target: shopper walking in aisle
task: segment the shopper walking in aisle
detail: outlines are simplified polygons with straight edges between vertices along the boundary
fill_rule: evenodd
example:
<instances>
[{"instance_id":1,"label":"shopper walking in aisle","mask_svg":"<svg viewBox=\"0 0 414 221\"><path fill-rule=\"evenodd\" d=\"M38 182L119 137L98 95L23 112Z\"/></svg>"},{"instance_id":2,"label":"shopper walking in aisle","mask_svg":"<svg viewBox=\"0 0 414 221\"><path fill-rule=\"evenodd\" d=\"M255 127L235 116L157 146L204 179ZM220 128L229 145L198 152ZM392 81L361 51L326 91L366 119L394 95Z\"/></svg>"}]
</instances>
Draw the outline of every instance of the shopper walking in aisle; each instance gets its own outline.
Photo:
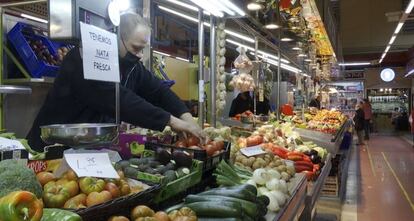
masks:
<instances>
[{"instance_id":1,"label":"shopper walking in aisle","mask_svg":"<svg viewBox=\"0 0 414 221\"><path fill-rule=\"evenodd\" d=\"M142 56L142 50L147 46L151 31L149 25L140 15L133 13L126 13L121 16L118 38L119 52L119 62L121 79L120 94L120 116L122 121L145 128L161 131L167 126L178 132L191 134L203 140L205 137L204 133L197 124L180 98L144 67L140 60ZM107 123L114 122L115 112L115 88L113 83L104 82L84 79L81 52L81 48L75 47L65 56L58 75L37 117L27 138L31 147L40 152L46 144L42 142L41 137L40 126L52 124L93 123Z\"/></svg>"},{"instance_id":2,"label":"shopper walking in aisle","mask_svg":"<svg viewBox=\"0 0 414 221\"><path fill-rule=\"evenodd\" d=\"M364 120L365 122L364 112L362 108L362 101L361 104L357 104L356 107L356 111L355 115L353 119L355 127L356 133L357 133L358 141L357 145L363 145L364 143L363 135L364 127Z\"/></svg>"},{"instance_id":3,"label":"shopper walking in aisle","mask_svg":"<svg viewBox=\"0 0 414 221\"><path fill-rule=\"evenodd\" d=\"M365 136L365 140L369 140L370 129L372 117L372 107L368 99L364 99L363 105L362 107L364 114L364 124Z\"/></svg>"}]
</instances>

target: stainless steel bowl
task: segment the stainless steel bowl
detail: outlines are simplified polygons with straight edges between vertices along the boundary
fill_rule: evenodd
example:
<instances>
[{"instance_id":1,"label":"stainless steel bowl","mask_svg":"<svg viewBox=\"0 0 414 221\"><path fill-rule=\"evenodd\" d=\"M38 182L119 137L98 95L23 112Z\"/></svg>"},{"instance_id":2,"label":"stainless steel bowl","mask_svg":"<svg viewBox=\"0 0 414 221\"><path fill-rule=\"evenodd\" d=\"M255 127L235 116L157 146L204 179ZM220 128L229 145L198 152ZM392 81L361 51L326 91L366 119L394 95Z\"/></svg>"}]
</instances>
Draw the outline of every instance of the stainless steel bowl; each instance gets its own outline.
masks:
<instances>
[{"instance_id":1,"label":"stainless steel bowl","mask_svg":"<svg viewBox=\"0 0 414 221\"><path fill-rule=\"evenodd\" d=\"M83 124L58 124L43 126L41 126L41 138L45 143L50 144L61 144L76 148L89 148L101 146L105 146L113 144L116 140L118 136L118 126L115 124L92 124L87 123Z\"/></svg>"}]
</instances>

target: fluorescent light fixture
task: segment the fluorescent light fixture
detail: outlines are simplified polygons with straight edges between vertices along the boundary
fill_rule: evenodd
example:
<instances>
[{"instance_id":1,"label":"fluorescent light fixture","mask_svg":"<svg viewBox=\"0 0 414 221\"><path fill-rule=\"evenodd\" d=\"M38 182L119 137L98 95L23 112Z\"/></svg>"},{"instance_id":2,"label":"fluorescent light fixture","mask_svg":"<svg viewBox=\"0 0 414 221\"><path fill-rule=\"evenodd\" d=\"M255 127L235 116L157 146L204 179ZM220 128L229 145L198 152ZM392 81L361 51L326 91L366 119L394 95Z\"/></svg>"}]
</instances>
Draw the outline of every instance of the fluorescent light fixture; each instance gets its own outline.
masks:
<instances>
[{"instance_id":1,"label":"fluorescent light fixture","mask_svg":"<svg viewBox=\"0 0 414 221\"><path fill-rule=\"evenodd\" d=\"M339 63L339 66L364 66L372 64L369 62L350 62L348 63Z\"/></svg>"},{"instance_id":2,"label":"fluorescent light fixture","mask_svg":"<svg viewBox=\"0 0 414 221\"><path fill-rule=\"evenodd\" d=\"M177 59L182 61L189 62L189 59L187 59L179 57L174 57Z\"/></svg>"},{"instance_id":3,"label":"fluorescent light fixture","mask_svg":"<svg viewBox=\"0 0 414 221\"><path fill-rule=\"evenodd\" d=\"M293 39L286 37L282 38L281 37L281 41L286 42L293 41Z\"/></svg>"},{"instance_id":4,"label":"fluorescent light fixture","mask_svg":"<svg viewBox=\"0 0 414 221\"><path fill-rule=\"evenodd\" d=\"M267 29L276 29L280 28L280 26L275 24L270 24L263 26Z\"/></svg>"},{"instance_id":5,"label":"fluorescent light fixture","mask_svg":"<svg viewBox=\"0 0 414 221\"><path fill-rule=\"evenodd\" d=\"M414 7L414 0L411 0L405 11L406 14L410 14Z\"/></svg>"},{"instance_id":6,"label":"fluorescent light fixture","mask_svg":"<svg viewBox=\"0 0 414 221\"><path fill-rule=\"evenodd\" d=\"M299 57L307 57L307 55L306 54L302 54L302 53L297 56Z\"/></svg>"},{"instance_id":7,"label":"fluorescent light fixture","mask_svg":"<svg viewBox=\"0 0 414 221\"><path fill-rule=\"evenodd\" d=\"M47 20L33 16L22 13L21 15L20 13L20 16L25 18L29 19L43 23L46 23L47 25L48 21L49 20Z\"/></svg>"},{"instance_id":8,"label":"fluorescent light fixture","mask_svg":"<svg viewBox=\"0 0 414 221\"><path fill-rule=\"evenodd\" d=\"M254 39L238 33L236 32L225 29L224 31L228 34L241 39L251 43L254 43L255 41Z\"/></svg>"},{"instance_id":9,"label":"fluorescent light fixture","mask_svg":"<svg viewBox=\"0 0 414 221\"><path fill-rule=\"evenodd\" d=\"M160 9L173 14L186 19L194 22L198 23L198 19L195 18L184 14L178 12L174 10L172 10L163 6L158 6Z\"/></svg>"},{"instance_id":10,"label":"fluorescent light fixture","mask_svg":"<svg viewBox=\"0 0 414 221\"><path fill-rule=\"evenodd\" d=\"M414 74L414 69L412 69L412 70L408 72L405 76L405 77L409 77L407 76Z\"/></svg>"},{"instance_id":11,"label":"fluorescent light fixture","mask_svg":"<svg viewBox=\"0 0 414 221\"><path fill-rule=\"evenodd\" d=\"M395 35L393 35L390 40L389 45L392 45L394 42L397 36Z\"/></svg>"},{"instance_id":12,"label":"fluorescent light fixture","mask_svg":"<svg viewBox=\"0 0 414 221\"><path fill-rule=\"evenodd\" d=\"M305 62L311 62L313 60L309 59L304 59Z\"/></svg>"},{"instance_id":13,"label":"fluorescent light fixture","mask_svg":"<svg viewBox=\"0 0 414 221\"><path fill-rule=\"evenodd\" d=\"M228 14L232 16L236 15L235 14L234 11L233 11L226 6L227 5L222 4L222 2L218 0L209 0L213 6L216 6L219 10Z\"/></svg>"},{"instance_id":14,"label":"fluorescent light fixture","mask_svg":"<svg viewBox=\"0 0 414 221\"><path fill-rule=\"evenodd\" d=\"M213 15L219 17L223 17L224 15L224 13L219 10L217 6L213 5L211 1L199 0L191 0L192 2L205 10L209 12Z\"/></svg>"},{"instance_id":15,"label":"fluorescent light fixture","mask_svg":"<svg viewBox=\"0 0 414 221\"><path fill-rule=\"evenodd\" d=\"M294 73L300 73L301 71L301 70L286 64L281 63L281 68ZM263 59L268 63L277 67L279 63L278 61L270 59L262 55L259 55L257 56Z\"/></svg>"},{"instance_id":16,"label":"fluorescent light fixture","mask_svg":"<svg viewBox=\"0 0 414 221\"><path fill-rule=\"evenodd\" d=\"M172 3L183 7L191 10L194 11L198 12L200 10L197 7L193 6L177 0L167 0L167 1Z\"/></svg>"},{"instance_id":17,"label":"fluorescent light fixture","mask_svg":"<svg viewBox=\"0 0 414 221\"><path fill-rule=\"evenodd\" d=\"M162 10L171 13L178 16L194 22L197 23L198 23L198 19L181 13L177 11L167 8L163 6L157 6ZM223 30L228 34L241 39L248 42L253 43L256 41L252 38L241 34L227 29ZM208 27L210 27L210 24L206 22L204 22L204 25Z\"/></svg>"},{"instance_id":18,"label":"fluorescent light fixture","mask_svg":"<svg viewBox=\"0 0 414 221\"><path fill-rule=\"evenodd\" d=\"M296 50L297 51L301 50L301 48L297 47L293 47L292 50Z\"/></svg>"},{"instance_id":19,"label":"fluorescent light fixture","mask_svg":"<svg viewBox=\"0 0 414 221\"><path fill-rule=\"evenodd\" d=\"M129 9L130 7L130 1L128 0L113 0L113 2L117 5L119 10L121 11L125 11Z\"/></svg>"},{"instance_id":20,"label":"fluorescent light fixture","mask_svg":"<svg viewBox=\"0 0 414 221\"><path fill-rule=\"evenodd\" d=\"M401 29L404 24L404 22L399 22L395 31L394 34L398 34L399 33Z\"/></svg>"},{"instance_id":21,"label":"fluorescent light fixture","mask_svg":"<svg viewBox=\"0 0 414 221\"><path fill-rule=\"evenodd\" d=\"M247 6L247 9L251 11L257 11L263 9L264 7L263 5L254 1L250 2Z\"/></svg>"},{"instance_id":22,"label":"fluorescent light fixture","mask_svg":"<svg viewBox=\"0 0 414 221\"><path fill-rule=\"evenodd\" d=\"M228 0L220 0L222 1L218 1L220 2L226 6L227 8L231 9L237 13L241 16L245 16L247 14L244 11L230 1Z\"/></svg>"},{"instance_id":23,"label":"fluorescent light fixture","mask_svg":"<svg viewBox=\"0 0 414 221\"><path fill-rule=\"evenodd\" d=\"M232 40L230 39L226 39L226 41L234 45L238 46L243 47L248 50L250 50L252 55L254 55L254 53L252 53L256 50L254 48L243 44ZM258 54L259 53L267 57L272 58L276 60L280 59L278 57L268 53L261 50L258 50ZM290 63L289 61L283 58L282 57L281 62L288 64Z\"/></svg>"},{"instance_id":24,"label":"fluorescent light fixture","mask_svg":"<svg viewBox=\"0 0 414 221\"><path fill-rule=\"evenodd\" d=\"M154 50L153 51L153 52L164 56L171 57L171 55L166 53Z\"/></svg>"},{"instance_id":25,"label":"fluorescent light fixture","mask_svg":"<svg viewBox=\"0 0 414 221\"><path fill-rule=\"evenodd\" d=\"M382 63L383 59L382 57L379 61L380 65Z\"/></svg>"},{"instance_id":26,"label":"fluorescent light fixture","mask_svg":"<svg viewBox=\"0 0 414 221\"><path fill-rule=\"evenodd\" d=\"M389 52L388 51L390 50L390 45L388 45L385 50L384 52L385 54Z\"/></svg>"}]
</instances>

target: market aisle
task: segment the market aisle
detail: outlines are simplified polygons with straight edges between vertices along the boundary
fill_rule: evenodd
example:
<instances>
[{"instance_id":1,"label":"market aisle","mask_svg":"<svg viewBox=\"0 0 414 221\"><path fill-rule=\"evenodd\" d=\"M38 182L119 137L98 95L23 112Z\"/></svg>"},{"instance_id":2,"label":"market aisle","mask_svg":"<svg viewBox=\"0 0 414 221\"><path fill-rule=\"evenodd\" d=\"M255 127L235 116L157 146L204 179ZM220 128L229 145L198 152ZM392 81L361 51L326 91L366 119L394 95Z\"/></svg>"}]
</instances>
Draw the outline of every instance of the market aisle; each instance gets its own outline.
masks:
<instances>
[{"instance_id":1,"label":"market aisle","mask_svg":"<svg viewBox=\"0 0 414 221\"><path fill-rule=\"evenodd\" d=\"M396 136L373 136L366 146L360 147L360 188L358 200L358 220L369 221L395 220L397 217L399 221L406 221L413 220L414 212L414 184L413 180L414 174L414 150L411 145L401 138Z\"/></svg>"}]
</instances>

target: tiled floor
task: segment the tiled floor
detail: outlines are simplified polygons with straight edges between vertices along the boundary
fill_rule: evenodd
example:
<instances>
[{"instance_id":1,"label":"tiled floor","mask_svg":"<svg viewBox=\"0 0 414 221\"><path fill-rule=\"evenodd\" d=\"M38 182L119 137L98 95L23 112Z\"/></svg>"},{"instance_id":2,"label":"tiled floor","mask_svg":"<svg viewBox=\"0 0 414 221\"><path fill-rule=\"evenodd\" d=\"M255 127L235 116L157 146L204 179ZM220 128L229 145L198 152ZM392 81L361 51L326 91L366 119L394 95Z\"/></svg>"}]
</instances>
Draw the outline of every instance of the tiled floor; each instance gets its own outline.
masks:
<instances>
[{"instance_id":1,"label":"tiled floor","mask_svg":"<svg viewBox=\"0 0 414 221\"><path fill-rule=\"evenodd\" d=\"M373 136L367 145L357 147L353 153L349 171L349 179L347 185L347 195L342 212L342 220L351 221L351 220L368 221L386 221L390 220L407 221L414 221L414 149L410 141L398 136Z\"/></svg>"}]
</instances>

